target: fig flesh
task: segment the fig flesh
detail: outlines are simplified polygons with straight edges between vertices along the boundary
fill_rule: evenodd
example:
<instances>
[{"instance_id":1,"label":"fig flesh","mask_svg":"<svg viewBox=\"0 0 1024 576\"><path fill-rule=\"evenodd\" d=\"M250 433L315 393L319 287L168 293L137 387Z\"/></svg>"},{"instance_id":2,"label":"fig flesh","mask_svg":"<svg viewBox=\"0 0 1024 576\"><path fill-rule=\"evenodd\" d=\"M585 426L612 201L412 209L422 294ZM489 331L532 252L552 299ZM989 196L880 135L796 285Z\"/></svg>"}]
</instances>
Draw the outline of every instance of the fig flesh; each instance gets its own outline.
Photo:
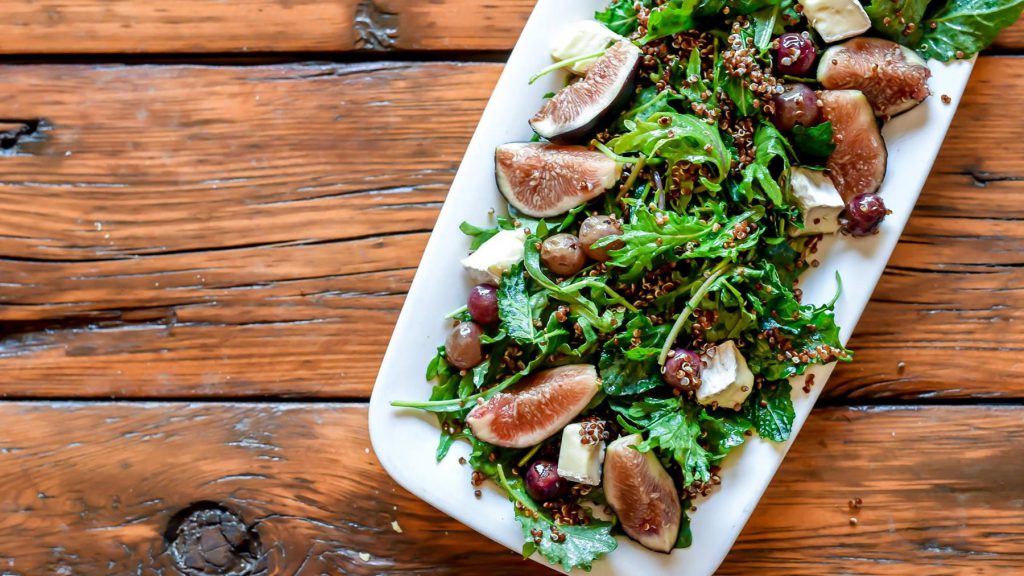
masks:
<instances>
[{"instance_id":1,"label":"fig flesh","mask_svg":"<svg viewBox=\"0 0 1024 576\"><path fill-rule=\"evenodd\" d=\"M633 448L644 440L639 433L621 437L607 447L604 465L604 490L608 502L616 514L623 529L629 536L648 549L669 554L676 543L680 526L682 510L679 496L672 479L652 452L643 453Z\"/></svg>"},{"instance_id":2,"label":"fig flesh","mask_svg":"<svg viewBox=\"0 0 1024 576\"><path fill-rule=\"evenodd\" d=\"M876 116L895 116L916 106L930 95L927 82L932 74L925 61L911 49L885 39L859 37L828 49L821 58L817 73L818 80L825 88L833 90L846 89L860 90L869 101Z\"/></svg>"},{"instance_id":3,"label":"fig flesh","mask_svg":"<svg viewBox=\"0 0 1024 576\"><path fill-rule=\"evenodd\" d=\"M590 66L584 78L565 87L548 100L529 122L537 134L551 141L565 143L576 141L593 131L602 120L626 103L633 94L634 80L642 55L640 49L627 40L622 40L607 49L604 54Z\"/></svg>"},{"instance_id":4,"label":"fig flesh","mask_svg":"<svg viewBox=\"0 0 1024 576\"><path fill-rule=\"evenodd\" d=\"M622 166L600 152L590 150L582 146L571 146L543 143L510 143L497 147L495 155L496 179L499 189L510 204L525 215L537 218L557 216L602 194L617 183L621 175Z\"/></svg>"},{"instance_id":5,"label":"fig flesh","mask_svg":"<svg viewBox=\"0 0 1024 576\"><path fill-rule=\"evenodd\" d=\"M847 201L860 194L874 192L878 189L886 174L887 151L870 104L864 94L856 90L827 90L819 93L824 118L832 123L835 149L828 159L827 165L829 175L843 199Z\"/></svg>"},{"instance_id":6,"label":"fig flesh","mask_svg":"<svg viewBox=\"0 0 1024 576\"><path fill-rule=\"evenodd\" d=\"M584 410L600 389L600 382L596 368L588 363L556 367L533 374L508 390L497 393L486 402L473 408L467 416L466 421L476 438L497 446L512 448L524 448L533 446L558 432Z\"/></svg>"}]
</instances>

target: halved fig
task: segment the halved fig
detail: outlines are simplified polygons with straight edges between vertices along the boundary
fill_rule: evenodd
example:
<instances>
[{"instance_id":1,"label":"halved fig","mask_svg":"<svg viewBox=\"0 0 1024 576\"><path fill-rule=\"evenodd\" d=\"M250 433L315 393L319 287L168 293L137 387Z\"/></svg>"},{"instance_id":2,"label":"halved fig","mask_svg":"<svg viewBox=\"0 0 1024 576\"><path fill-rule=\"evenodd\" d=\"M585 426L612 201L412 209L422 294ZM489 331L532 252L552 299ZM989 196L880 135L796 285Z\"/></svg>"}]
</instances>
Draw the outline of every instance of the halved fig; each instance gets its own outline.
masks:
<instances>
[{"instance_id":1,"label":"halved fig","mask_svg":"<svg viewBox=\"0 0 1024 576\"><path fill-rule=\"evenodd\" d=\"M932 74L925 61L911 49L891 41L877 38L859 37L842 44L830 47L821 58L817 73L818 79L826 89L853 89L862 91L870 103L876 116L895 116L916 106L930 95L927 82Z\"/></svg>"},{"instance_id":2,"label":"halved fig","mask_svg":"<svg viewBox=\"0 0 1024 576\"><path fill-rule=\"evenodd\" d=\"M608 502L616 514L624 530L629 536L648 549L666 553L672 550L677 540L682 514L679 496L672 479L652 452L642 453L632 447L641 443L643 439L640 433L621 437L607 447L604 465L604 491Z\"/></svg>"},{"instance_id":3,"label":"halved fig","mask_svg":"<svg viewBox=\"0 0 1024 576\"><path fill-rule=\"evenodd\" d=\"M886 172L887 150L871 107L864 94L856 90L827 90L818 93L824 118L832 123L836 148L827 161L830 178L846 202L858 194L874 192L879 188Z\"/></svg>"},{"instance_id":4,"label":"halved fig","mask_svg":"<svg viewBox=\"0 0 1024 576\"><path fill-rule=\"evenodd\" d=\"M602 153L590 150L582 146L571 146L543 143L510 143L497 147L495 154L496 179L499 189L510 204L522 213L535 218L551 217L564 213L602 194L617 183L621 174L622 166Z\"/></svg>"},{"instance_id":5,"label":"halved fig","mask_svg":"<svg viewBox=\"0 0 1024 576\"><path fill-rule=\"evenodd\" d=\"M632 95L635 77L641 58L641 51L628 40L622 40L607 49L599 59L591 65L584 78L563 88L545 103L530 122L535 132L541 136L555 142L571 142L589 133L610 113L625 104Z\"/></svg>"},{"instance_id":6,"label":"halved fig","mask_svg":"<svg viewBox=\"0 0 1024 576\"><path fill-rule=\"evenodd\" d=\"M588 364L577 364L553 368L533 374L508 390L496 394L486 402L478 405L468 414L466 421L476 438L497 446L513 448L524 448L533 446L558 432L584 410L600 389L600 382L596 368Z\"/></svg>"}]
</instances>

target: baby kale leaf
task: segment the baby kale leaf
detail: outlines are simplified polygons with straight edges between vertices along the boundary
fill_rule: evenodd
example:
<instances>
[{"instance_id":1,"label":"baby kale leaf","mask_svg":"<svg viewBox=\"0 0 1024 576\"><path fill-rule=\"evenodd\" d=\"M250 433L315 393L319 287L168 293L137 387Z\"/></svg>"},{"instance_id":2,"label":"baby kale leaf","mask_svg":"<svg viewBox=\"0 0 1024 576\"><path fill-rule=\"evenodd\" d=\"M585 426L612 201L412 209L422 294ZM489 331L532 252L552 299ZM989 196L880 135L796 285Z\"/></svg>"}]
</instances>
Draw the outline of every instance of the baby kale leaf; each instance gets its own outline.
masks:
<instances>
[{"instance_id":1,"label":"baby kale leaf","mask_svg":"<svg viewBox=\"0 0 1024 576\"><path fill-rule=\"evenodd\" d=\"M972 56L992 43L998 34L1018 20L1024 8L1024 0L949 0L939 11L927 17L922 24L923 33L917 50L926 58L933 58L943 61Z\"/></svg>"},{"instance_id":2,"label":"baby kale leaf","mask_svg":"<svg viewBox=\"0 0 1024 576\"><path fill-rule=\"evenodd\" d=\"M786 379L765 384L759 389L755 389L743 406L743 416L752 423L759 436L772 441L781 442L788 440L792 431L795 416L795 412L791 396L792 392L790 383Z\"/></svg>"},{"instance_id":3,"label":"baby kale leaf","mask_svg":"<svg viewBox=\"0 0 1024 576\"><path fill-rule=\"evenodd\" d=\"M611 534L613 523L592 519L590 523L585 525L571 525L559 524L529 496L521 479L506 477L502 468L498 467L497 481L504 488L510 499L515 505L515 517L521 526L524 539L523 556L528 557L537 551L553 565L559 565L567 571L578 567L588 572L591 568L593 561L617 549L617 542ZM554 533L558 541L551 539Z\"/></svg>"}]
</instances>

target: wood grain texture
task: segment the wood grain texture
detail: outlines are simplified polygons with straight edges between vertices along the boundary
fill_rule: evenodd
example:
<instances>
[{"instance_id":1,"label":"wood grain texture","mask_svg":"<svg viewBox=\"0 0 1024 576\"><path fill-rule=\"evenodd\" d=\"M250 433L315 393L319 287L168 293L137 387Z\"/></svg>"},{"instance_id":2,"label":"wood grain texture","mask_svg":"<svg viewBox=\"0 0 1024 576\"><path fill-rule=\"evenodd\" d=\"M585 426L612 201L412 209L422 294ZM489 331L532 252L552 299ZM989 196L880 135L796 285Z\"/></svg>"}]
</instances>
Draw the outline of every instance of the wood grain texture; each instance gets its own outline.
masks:
<instances>
[{"instance_id":1,"label":"wood grain texture","mask_svg":"<svg viewBox=\"0 0 1024 576\"><path fill-rule=\"evenodd\" d=\"M31 0L9 0L0 5L0 54L289 52L375 50L431 50L436 51L511 50L535 2L531 0L435 0L427 3L410 0L241 0L226 3L207 0L178 0L170 3L153 0L64 0L42 3ZM1001 34L993 49L1014 52L1024 49L1024 25L1019 24Z\"/></svg>"},{"instance_id":2,"label":"wood grain texture","mask_svg":"<svg viewBox=\"0 0 1024 576\"><path fill-rule=\"evenodd\" d=\"M178 512L200 501L225 507L253 529L260 543L258 555L270 574L304 575L401 573L500 574L547 573L442 515L392 483L368 450L365 406L310 404L272 405L174 404L0 404L0 476L6 489L0 516L0 558L9 574L169 574L177 556L166 551L166 528ZM1013 407L934 407L913 409L828 409L815 412L722 571L726 574L905 574L914 569L936 575L960 573L1009 574L1024 561L1024 530L1018 521L1024 508L1024 462L1018 456L1024 448L1024 409ZM864 500L857 527L850 526L847 501L858 496Z\"/></svg>"},{"instance_id":3,"label":"wood grain texture","mask_svg":"<svg viewBox=\"0 0 1024 576\"><path fill-rule=\"evenodd\" d=\"M12 376L1 392L9 396L182 397L266 395L367 397L398 309L442 200L500 67L491 64L387 63L358 65L288 65L257 67L136 66L11 66L0 68L0 116L27 128L0 157L0 322L0 369ZM1016 125L996 112L1024 106L1024 90L1007 90L1006 79L1023 77L1024 61L1003 57L982 59L926 190L853 341L859 361L836 371L827 401L1023 396L1024 371L1014 359L1020 348L1024 242L1021 158L1024 150ZM976 367L972 379L961 377L964 362Z\"/></svg>"},{"instance_id":4,"label":"wood grain texture","mask_svg":"<svg viewBox=\"0 0 1024 576\"><path fill-rule=\"evenodd\" d=\"M9 0L0 5L0 53L17 54L118 53L289 52L392 50L510 50L533 7L535 0L508 0L481 2L474 0L449 0L425 2L413 0L236 0L229 2L206 0L177 0L171 3L154 0L64 0L42 3L29 0Z\"/></svg>"}]
</instances>

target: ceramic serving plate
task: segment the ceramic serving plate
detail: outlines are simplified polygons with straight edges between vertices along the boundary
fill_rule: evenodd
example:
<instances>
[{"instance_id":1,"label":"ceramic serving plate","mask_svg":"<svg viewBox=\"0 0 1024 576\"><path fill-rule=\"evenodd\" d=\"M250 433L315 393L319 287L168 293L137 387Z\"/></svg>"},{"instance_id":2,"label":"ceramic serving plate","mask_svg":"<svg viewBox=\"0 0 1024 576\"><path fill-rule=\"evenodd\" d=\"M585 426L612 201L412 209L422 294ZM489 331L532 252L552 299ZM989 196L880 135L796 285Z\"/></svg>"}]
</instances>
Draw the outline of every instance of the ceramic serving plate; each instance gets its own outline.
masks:
<instances>
[{"instance_id":1,"label":"ceramic serving plate","mask_svg":"<svg viewBox=\"0 0 1024 576\"><path fill-rule=\"evenodd\" d=\"M430 239L385 355L371 399L369 421L372 444L382 465L400 485L437 508L510 549L521 551L523 539L510 502L497 487L487 484L478 500L469 483L470 470L457 462L470 451L464 443L456 443L446 460L436 463L434 456L439 433L434 415L389 406L390 401L427 399L431 385L424 378L424 369L451 326L443 315L464 304L471 284L458 261L468 253L469 239L458 230L462 221L493 226L489 210L505 211L505 204L494 183L493 154L496 146L507 142L528 140L532 134L527 121L541 105L543 95L562 86L565 78L555 73L530 86L527 78L550 63L549 50L553 37L563 25L590 17L605 4L605 0L539 0L481 118ZM933 96L920 106L888 123L882 132L889 149L888 174L880 191L892 213L876 236L864 239L832 238L822 242L817 257L822 266L810 270L801 281L805 302L825 303L835 292L835 272L840 272L844 289L835 309L844 344L848 340L894 248L929 173L973 67L972 60L948 65L931 62ZM810 412L833 366L810 369L817 383L809 394L802 393L802 381L793 385L796 420L790 442L777 444L753 438L724 461L721 488L699 503L692 519L693 546L665 555L649 551L623 537L616 551L594 564L592 574L672 574L676 576L703 576L712 574L726 556ZM951 96L952 104L944 104L939 95Z\"/></svg>"}]
</instances>

